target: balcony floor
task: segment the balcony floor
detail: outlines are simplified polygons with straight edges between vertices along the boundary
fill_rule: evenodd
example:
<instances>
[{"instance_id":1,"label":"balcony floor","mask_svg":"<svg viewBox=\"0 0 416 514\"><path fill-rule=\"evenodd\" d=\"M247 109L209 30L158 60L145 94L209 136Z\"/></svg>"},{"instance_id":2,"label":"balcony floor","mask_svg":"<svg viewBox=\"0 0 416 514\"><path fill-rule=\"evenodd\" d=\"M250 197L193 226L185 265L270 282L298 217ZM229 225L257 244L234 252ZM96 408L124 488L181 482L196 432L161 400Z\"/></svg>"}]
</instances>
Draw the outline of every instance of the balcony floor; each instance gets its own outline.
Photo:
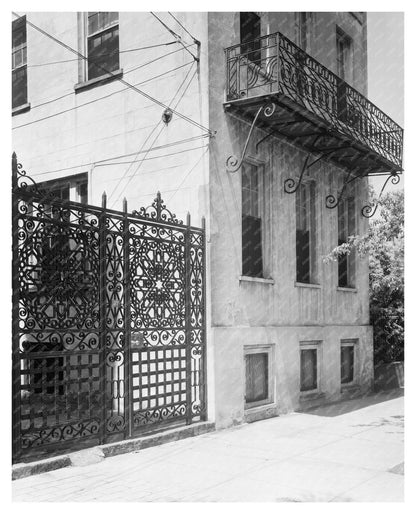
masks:
<instances>
[{"instance_id":1,"label":"balcony floor","mask_svg":"<svg viewBox=\"0 0 416 514\"><path fill-rule=\"evenodd\" d=\"M224 110L246 120L252 121L261 105L272 102L276 105L275 113L267 118L262 111L256 123L256 127L261 128L270 133L286 139L306 151L319 154L328 152L327 159L351 172L353 176L360 176L396 173L402 171L401 167L391 162L376 151L349 134L343 132L326 121L306 107L294 101L283 93L279 92L228 101L224 103ZM256 143L262 140L258 139Z\"/></svg>"}]
</instances>

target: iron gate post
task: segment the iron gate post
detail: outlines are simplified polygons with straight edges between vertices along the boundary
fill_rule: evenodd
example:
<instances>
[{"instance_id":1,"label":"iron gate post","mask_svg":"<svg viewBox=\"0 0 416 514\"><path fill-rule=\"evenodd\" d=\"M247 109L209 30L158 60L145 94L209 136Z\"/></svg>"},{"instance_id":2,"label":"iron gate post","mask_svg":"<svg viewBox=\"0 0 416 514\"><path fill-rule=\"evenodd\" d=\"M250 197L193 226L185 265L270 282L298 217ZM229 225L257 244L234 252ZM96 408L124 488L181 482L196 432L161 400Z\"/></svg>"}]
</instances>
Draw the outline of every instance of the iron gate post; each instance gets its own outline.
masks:
<instances>
[{"instance_id":1,"label":"iron gate post","mask_svg":"<svg viewBox=\"0 0 416 514\"><path fill-rule=\"evenodd\" d=\"M19 275L18 246L19 242L18 237L18 198L16 192L18 185L18 172L17 157L14 151L12 157L12 459L14 463L19 458L21 451L21 429L20 380L19 331Z\"/></svg>"},{"instance_id":2,"label":"iron gate post","mask_svg":"<svg viewBox=\"0 0 416 514\"><path fill-rule=\"evenodd\" d=\"M202 348L202 363L200 385L202 390L201 399L202 406L201 417L201 421L207 421L207 351L206 347L207 343L207 330L206 307L206 296L207 292L206 287L207 265L206 242L206 224L205 217L202 217L201 223L202 231L202 287L202 304L201 308L202 314L202 336L201 340Z\"/></svg>"},{"instance_id":3,"label":"iron gate post","mask_svg":"<svg viewBox=\"0 0 416 514\"><path fill-rule=\"evenodd\" d=\"M191 227L191 219L189 211L187 214L185 236L184 240L185 244L184 252L185 256L185 347L186 369L186 424L191 424L192 420L192 357L191 353L192 349L191 344Z\"/></svg>"},{"instance_id":4,"label":"iron gate post","mask_svg":"<svg viewBox=\"0 0 416 514\"><path fill-rule=\"evenodd\" d=\"M102 210L99 219L99 302L100 321L99 324L100 364L99 368L100 372L101 412L100 423L100 444L105 443L106 437L107 401L107 391L106 340L106 209L107 197L105 191L102 196Z\"/></svg>"},{"instance_id":5,"label":"iron gate post","mask_svg":"<svg viewBox=\"0 0 416 514\"><path fill-rule=\"evenodd\" d=\"M131 322L130 293L130 277L129 254L129 224L126 198L123 199L123 251L124 285L123 292L124 314L124 353L125 359L124 370L124 402L125 424L124 432L126 437L131 437L133 428L132 407L132 363L131 340Z\"/></svg>"}]
</instances>

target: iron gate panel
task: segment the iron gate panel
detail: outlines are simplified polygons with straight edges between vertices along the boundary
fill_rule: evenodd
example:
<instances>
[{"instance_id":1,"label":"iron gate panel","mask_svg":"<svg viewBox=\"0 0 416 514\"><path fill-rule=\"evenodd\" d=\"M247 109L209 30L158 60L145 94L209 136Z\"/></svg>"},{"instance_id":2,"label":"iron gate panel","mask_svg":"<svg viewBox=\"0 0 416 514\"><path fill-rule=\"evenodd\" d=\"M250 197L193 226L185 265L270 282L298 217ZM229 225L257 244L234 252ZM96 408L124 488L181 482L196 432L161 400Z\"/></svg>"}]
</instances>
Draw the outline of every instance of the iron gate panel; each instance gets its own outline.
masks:
<instances>
[{"instance_id":1,"label":"iron gate panel","mask_svg":"<svg viewBox=\"0 0 416 514\"><path fill-rule=\"evenodd\" d=\"M167 210L159 194L151 206L128 214L126 203L122 212L97 207L59 200L42 192L13 157L13 459L17 461L36 455L55 453L65 448L76 448L137 435L142 430L176 421L191 422L205 419L205 317L204 313L205 251L205 230L191 226L189 216L186 226Z\"/></svg>"}]
</instances>

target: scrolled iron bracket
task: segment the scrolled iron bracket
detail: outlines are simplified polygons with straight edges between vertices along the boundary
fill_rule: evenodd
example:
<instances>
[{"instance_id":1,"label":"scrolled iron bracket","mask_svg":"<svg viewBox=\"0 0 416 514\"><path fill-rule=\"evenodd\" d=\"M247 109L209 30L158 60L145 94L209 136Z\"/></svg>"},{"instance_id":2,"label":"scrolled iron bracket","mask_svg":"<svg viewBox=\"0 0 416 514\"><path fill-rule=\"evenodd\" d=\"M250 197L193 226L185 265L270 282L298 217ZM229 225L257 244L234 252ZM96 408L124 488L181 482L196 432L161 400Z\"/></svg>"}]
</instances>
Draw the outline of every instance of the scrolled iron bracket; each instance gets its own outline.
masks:
<instances>
[{"instance_id":1,"label":"scrolled iron bracket","mask_svg":"<svg viewBox=\"0 0 416 514\"><path fill-rule=\"evenodd\" d=\"M231 173L237 172L241 167L244 160L248 145L251 138L252 133L258 119L261 113L266 117L271 117L274 113L277 105L272 102L260 106L254 118L246 141L244 147L242 155L240 159L239 159L234 155L229 156L226 161L226 170Z\"/></svg>"},{"instance_id":2,"label":"scrolled iron bracket","mask_svg":"<svg viewBox=\"0 0 416 514\"><path fill-rule=\"evenodd\" d=\"M365 205L361 210L362 217L369 218L373 217L377 210L380 203L380 199L387 184L391 179L391 184L397 185L400 181L400 176L396 173L392 173L387 177L376 202L371 205Z\"/></svg>"},{"instance_id":3,"label":"scrolled iron bracket","mask_svg":"<svg viewBox=\"0 0 416 514\"><path fill-rule=\"evenodd\" d=\"M295 193L299 188L302 182L305 173L307 169L308 169L321 159L320 157L308 165L310 157L313 155L309 152L305 159L302 169L301 173L297 182L292 177L288 178L284 181L284 191L289 194ZM321 135L321 134L319 134L315 139L314 146Z\"/></svg>"},{"instance_id":4,"label":"scrolled iron bracket","mask_svg":"<svg viewBox=\"0 0 416 514\"><path fill-rule=\"evenodd\" d=\"M350 170L346 180L345 181L342 187L340 194L336 197L335 196L331 194L327 196L326 195L326 199L325 204L327 209L333 209L337 207L342 199L346 189L347 185L354 181L354 180L358 178L358 176L354 177L350 180L350 175L351 177L352 170Z\"/></svg>"}]
</instances>

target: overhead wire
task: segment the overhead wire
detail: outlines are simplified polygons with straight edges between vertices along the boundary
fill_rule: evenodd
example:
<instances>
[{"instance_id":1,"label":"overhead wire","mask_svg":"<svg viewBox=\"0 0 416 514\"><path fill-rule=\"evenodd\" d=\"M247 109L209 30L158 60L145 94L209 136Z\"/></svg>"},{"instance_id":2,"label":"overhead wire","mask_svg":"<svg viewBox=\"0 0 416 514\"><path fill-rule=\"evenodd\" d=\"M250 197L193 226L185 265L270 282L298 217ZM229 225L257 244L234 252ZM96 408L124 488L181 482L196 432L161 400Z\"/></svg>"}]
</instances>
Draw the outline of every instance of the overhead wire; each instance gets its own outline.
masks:
<instances>
[{"instance_id":1,"label":"overhead wire","mask_svg":"<svg viewBox=\"0 0 416 514\"><path fill-rule=\"evenodd\" d=\"M199 45L200 43L186 28L172 13L168 11L168 12L170 15L182 28L193 40L195 43Z\"/></svg>"},{"instance_id":2,"label":"overhead wire","mask_svg":"<svg viewBox=\"0 0 416 514\"><path fill-rule=\"evenodd\" d=\"M67 167L50 170L39 173L37 176L45 175L55 173L62 171L67 171L83 167L94 165L100 165L109 161L115 161L122 158L137 155L137 151L128 153L100 160L81 163ZM189 142L192 142L201 139L205 139L210 136L207 134L203 134L201 135L192 137L172 142L159 146L151 148L151 151L156 151ZM144 153L150 151L147 149L139 153ZM119 164L118 162L110 163L115 165Z\"/></svg>"},{"instance_id":3,"label":"overhead wire","mask_svg":"<svg viewBox=\"0 0 416 514\"><path fill-rule=\"evenodd\" d=\"M178 41L192 56L198 63L199 59L199 58L191 53L185 46L183 42L181 37L175 32L165 23L156 15L152 12L150 12L169 32L169 33L175 37Z\"/></svg>"},{"instance_id":4,"label":"overhead wire","mask_svg":"<svg viewBox=\"0 0 416 514\"><path fill-rule=\"evenodd\" d=\"M13 130L40 122L69 112L97 102L127 90L131 88L127 87L110 93L101 97L91 100L82 104L77 105L54 113L47 116L18 125L12 128ZM145 83L160 77L166 74L177 70L189 65L193 63L193 61L190 61L182 65L167 71L159 75L146 80L135 85L141 85ZM39 105L35 106L39 108Z\"/></svg>"},{"instance_id":5,"label":"overhead wire","mask_svg":"<svg viewBox=\"0 0 416 514\"><path fill-rule=\"evenodd\" d=\"M118 54L133 52L143 50L151 49L163 46L167 46L169 45L176 44L179 42L176 40L170 42L147 46L124 50L118 50ZM44 63L28 64L27 67L40 67L71 62L75 62L80 59L69 59L67 60L53 61ZM106 56L113 55L115 52L109 52L111 53L102 54L101 57Z\"/></svg>"},{"instance_id":6,"label":"overhead wire","mask_svg":"<svg viewBox=\"0 0 416 514\"><path fill-rule=\"evenodd\" d=\"M127 69L123 71L123 75L127 75L127 74L142 68L164 58L176 53L182 50L182 48L173 51L162 55L147 62ZM31 105L31 111L35 108L43 106L66 97L74 95L76 93L72 88L71 92L61 96L45 102L39 104ZM127 90L128 88L123 89L119 91ZM20 126L14 127L19 129ZM140 85L141 83L133 85Z\"/></svg>"},{"instance_id":7,"label":"overhead wire","mask_svg":"<svg viewBox=\"0 0 416 514\"><path fill-rule=\"evenodd\" d=\"M44 35L70 51L86 61L88 61L88 58L76 50L60 40L46 31L37 26L28 20L26 20L26 24L30 26ZM167 105L141 90L131 84L120 77L117 77L117 80L124 84L154 103L165 109L169 107ZM177 116L183 119L193 125L201 129L206 131L211 134L211 130L179 112L175 110L171 109ZM107 74L114 76L115 74L107 69L100 65L96 64L97 67L102 70ZM20 16L13 12L11 13L18 18L20 18Z\"/></svg>"},{"instance_id":8,"label":"overhead wire","mask_svg":"<svg viewBox=\"0 0 416 514\"><path fill-rule=\"evenodd\" d=\"M146 152L145 157L140 161L139 160L138 166L135 171L124 186L120 193L115 202L120 198L122 193L128 186L140 167L144 160L147 154ZM183 85L186 81L193 66L191 66L186 75L169 104L172 104ZM125 177L136 160L137 156L133 163L129 165L129 166L110 195L109 200L110 200L118 186ZM191 78L189 83L183 92L181 96L176 104L176 108L178 106L193 79L195 73ZM162 125L161 129L154 139L149 149L150 152L153 145L154 145L164 128ZM163 120L159 120L159 121L149 135L144 144L149 140L151 136L156 130L162 121ZM173 108L171 112L174 112Z\"/></svg>"}]
</instances>

